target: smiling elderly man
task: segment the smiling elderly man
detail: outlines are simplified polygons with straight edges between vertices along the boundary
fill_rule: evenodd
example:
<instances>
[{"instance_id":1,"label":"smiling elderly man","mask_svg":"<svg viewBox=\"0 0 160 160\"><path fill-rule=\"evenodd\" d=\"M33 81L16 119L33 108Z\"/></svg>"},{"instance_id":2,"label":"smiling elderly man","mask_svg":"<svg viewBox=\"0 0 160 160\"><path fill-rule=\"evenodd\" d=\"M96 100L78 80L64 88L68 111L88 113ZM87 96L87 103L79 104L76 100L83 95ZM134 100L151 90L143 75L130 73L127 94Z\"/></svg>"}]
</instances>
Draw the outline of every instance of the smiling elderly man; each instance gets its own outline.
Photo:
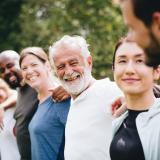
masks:
<instances>
[{"instance_id":1,"label":"smiling elderly man","mask_svg":"<svg viewBox=\"0 0 160 160\"><path fill-rule=\"evenodd\" d=\"M109 152L109 148L111 140L111 127L112 117L110 111L110 106L114 99L118 97L122 94L121 93L117 86L107 78L102 80L97 80L91 75L92 65L92 58L88 49L88 45L83 37L77 36L65 36L55 43L50 49L50 58L55 69L56 73L64 88L70 93L72 97L72 101L67 121L66 128L65 160L110 160Z\"/></svg>"}]
</instances>

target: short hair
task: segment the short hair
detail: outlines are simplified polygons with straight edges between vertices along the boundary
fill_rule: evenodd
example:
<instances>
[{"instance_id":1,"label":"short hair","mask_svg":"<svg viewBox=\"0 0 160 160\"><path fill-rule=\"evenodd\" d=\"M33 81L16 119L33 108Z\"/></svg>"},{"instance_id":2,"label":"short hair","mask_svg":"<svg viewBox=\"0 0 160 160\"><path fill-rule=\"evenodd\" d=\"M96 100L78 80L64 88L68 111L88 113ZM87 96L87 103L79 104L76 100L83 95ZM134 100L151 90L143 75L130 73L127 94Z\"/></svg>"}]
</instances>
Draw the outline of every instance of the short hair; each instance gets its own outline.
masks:
<instances>
[{"instance_id":1,"label":"short hair","mask_svg":"<svg viewBox=\"0 0 160 160\"><path fill-rule=\"evenodd\" d=\"M33 55L37 57L38 59L44 63L47 61L48 61L48 57L44 50L40 47L29 47L25 48L21 51L20 56L19 64L21 68L21 64L24 58L28 55Z\"/></svg>"},{"instance_id":2,"label":"short hair","mask_svg":"<svg viewBox=\"0 0 160 160\"><path fill-rule=\"evenodd\" d=\"M52 44L54 45L50 46L49 51L49 55L50 59L52 62L53 63L52 59L54 56L55 53L56 55L56 51L58 48L65 47L71 47L76 45L77 46L81 49L81 52L82 56L87 57L90 55L90 52L88 48L89 44L88 45L86 41L83 37L75 35L73 36L66 35L64 36L59 40Z\"/></svg>"},{"instance_id":3,"label":"short hair","mask_svg":"<svg viewBox=\"0 0 160 160\"><path fill-rule=\"evenodd\" d=\"M7 57L14 59L17 59L19 61L20 56L19 55L16 51L12 50L5 50L0 53L0 57L4 57L2 56Z\"/></svg>"},{"instance_id":4,"label":"short hair","mask_svg":"<svg viewBox=\"0 0 160 160\"><path fill-rule=\"evenodd\" d=\"M160 12L160 0L130 0L132 4L133 8L133 11L136 17L143 21L143 23L147 26L151 26L152 22L153 13L156 12Z\"/></svg>"}]
</instances>

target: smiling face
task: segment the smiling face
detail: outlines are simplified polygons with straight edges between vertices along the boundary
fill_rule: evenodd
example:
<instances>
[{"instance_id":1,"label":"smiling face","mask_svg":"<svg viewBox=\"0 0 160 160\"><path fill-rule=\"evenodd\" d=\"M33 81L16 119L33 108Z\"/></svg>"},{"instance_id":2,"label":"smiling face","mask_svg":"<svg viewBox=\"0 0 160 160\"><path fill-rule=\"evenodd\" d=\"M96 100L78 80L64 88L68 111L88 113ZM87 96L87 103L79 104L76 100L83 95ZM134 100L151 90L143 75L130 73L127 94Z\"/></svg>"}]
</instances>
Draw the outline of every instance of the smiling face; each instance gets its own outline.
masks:
<instances>
[{"instance_id":1,"label":"smiling face","mask_svg":"<svg viewBox=\"0 0 160 160\"><path fill-rule=\"evenodd\" d=\"M88 58L83 57L80 53L81 53L81 49L76 46L72 47L66 47L57 49L55 54L53 58L57 75L59 78L64 88L72 95L78 95L87 88L90 82L92 77L91 74L92 60L90 56L88 56Z\"/></svg>"},{"instance_id":2,"label":"smiling face","mask_svg":"<svg viewBox=\"0 0 160 160\"><path fill-rule=\"evenodd\" d=\"M46 62L42 62L39 58L38 59L35 55L30 54L26 55L23 59L21 63L21 69L23 77L25 82L33 88L37 90L39 90L43 85L44 87L47 77L48 77L49 69L48 65L46 65Z\"/></svg>"},{"instance_id":3,"label":"smiling face","mask_svg":"<svg viewBox=\"0 0 160 160\"><path fill-rule=\"evenodd\" d=\"M160 64L160 21L159 21L155 19L160 19L160 13L154 20L153 18L153 22L150 27L149 25L148 27L144 24L142 20L138 19L134 14L133 7L131 0L123 0L125 1L121 2L121 7L124 19L125 22L129 29L129 34L128 39L134 42L136 42L143 48L144 48L146 55L147 53L147 57L146 61L148 65L153 66Z\"/></svg>"},{"instance_id":4,"label":"smiling face","mask_svg":"<svg viewBox=\"0 0 160 160\"><path fill-rule=\"evenodd\" d=\"M120 45L115 54L114 71L114 78L116 82L121 89L124 93L126 95L144 94L146 92L152 92L153 88L154 80L158 79L159 77L159 73L157 69L153 69L153 67L149 67L145 65L145 61L146 57L143 51L136 43L130 42L125 42L121 45Z\"/></svg>"},{"instance_id":5,"label":"smiling face","mask_svg":"<svg viewBox=\"0 0 160 160\"><path fill-rule=\"evenodd\" d=\"M19 87L22 79L22 76L20 70L19 65L18 63L19 59L15 57L11 57L8 55L1 55L0 58L0 72L2 79L3 79L9 84L11 88L14 88Z\"/></svg>"}]
</instances>

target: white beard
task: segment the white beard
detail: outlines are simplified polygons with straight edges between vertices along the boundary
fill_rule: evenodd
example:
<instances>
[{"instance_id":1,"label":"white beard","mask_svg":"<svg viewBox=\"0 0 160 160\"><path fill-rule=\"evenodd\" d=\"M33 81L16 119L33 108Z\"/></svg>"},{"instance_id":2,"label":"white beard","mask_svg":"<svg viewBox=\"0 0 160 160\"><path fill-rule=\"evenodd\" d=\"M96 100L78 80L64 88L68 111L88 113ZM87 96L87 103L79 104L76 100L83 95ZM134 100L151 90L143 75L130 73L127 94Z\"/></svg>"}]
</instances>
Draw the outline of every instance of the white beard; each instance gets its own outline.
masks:
<instances>
[{"instance_id":1,"label":"white beard","mask_svg":"<svg viewBox=\"0 0 160 160\"><path fill-rule=\"evenodd\" d=\"M78 95L85 90L88 86L92 79L92 77L90 69L86 68L84 71L84 74L83 75L79 75L81 76L72 82L67 82L64 80L60 80L65 90L72 95Z\"/></svg>"}]
</instances>

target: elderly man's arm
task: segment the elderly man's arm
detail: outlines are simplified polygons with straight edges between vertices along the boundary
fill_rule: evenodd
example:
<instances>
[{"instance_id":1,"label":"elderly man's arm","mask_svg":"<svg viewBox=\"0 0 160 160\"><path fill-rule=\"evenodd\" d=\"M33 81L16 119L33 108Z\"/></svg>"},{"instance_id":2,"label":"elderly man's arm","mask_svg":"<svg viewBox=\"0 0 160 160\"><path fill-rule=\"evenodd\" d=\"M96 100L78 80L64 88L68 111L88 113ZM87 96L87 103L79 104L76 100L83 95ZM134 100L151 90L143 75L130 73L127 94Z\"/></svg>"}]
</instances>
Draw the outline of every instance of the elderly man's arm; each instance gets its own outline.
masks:
<instances>
[{"instance_id":1,"label":"elderly man's arm","mask_svg":"<svg viewBox=\"0 0 160 160\"><path fill-rule=\"evenodd\" d=\"M52 97L55 101L60 102L69 98L70 96L70 94L61 86L57 86L59 87L49 89L49 91L53 92L52 93Z\"/></svg>"}]
</instances>

